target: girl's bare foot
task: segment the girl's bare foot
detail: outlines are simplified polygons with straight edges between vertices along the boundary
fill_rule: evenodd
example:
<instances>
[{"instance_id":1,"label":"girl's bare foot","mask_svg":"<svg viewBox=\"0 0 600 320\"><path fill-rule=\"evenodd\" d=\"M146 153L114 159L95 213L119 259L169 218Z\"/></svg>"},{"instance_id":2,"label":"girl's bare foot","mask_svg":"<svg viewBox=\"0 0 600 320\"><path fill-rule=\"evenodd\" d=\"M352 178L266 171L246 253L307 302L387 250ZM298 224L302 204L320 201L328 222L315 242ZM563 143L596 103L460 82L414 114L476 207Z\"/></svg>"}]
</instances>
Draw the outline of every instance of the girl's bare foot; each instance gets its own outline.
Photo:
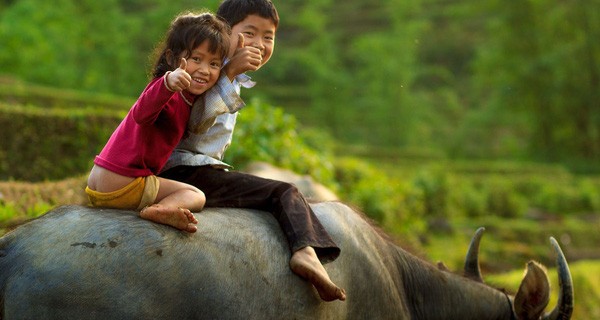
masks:
<instances>
[{"instance_id":1,"label":"girl's bare foot","mask_svg":"<svg viewBox=\"0 0 600 320\"><path fill-rule=\"evenodd\" d=\"M290 267L292 271L310 282L317 290L322 300L327 301L342 300L343 302L346 298L345 289L340 288L331 281L326 271L321 263L312 247L306 247L295 252L290 260Z\"/></svg>"},{"instance_id":2,"label":"girl's bare foot","mask_svg":"<svg viewBox=\"0 0 600 320\"><path fill-rule=\"evenodd\" d=\"M146 207L140 211L140 217L144 219L163 224L168 225L187 232L192 233L197 232L197 227L193 224L197 224L198 222L194 215L187 209L181 208L169 207L159 204L153 204L153 205Z\"/></svg>"}]
</instances>

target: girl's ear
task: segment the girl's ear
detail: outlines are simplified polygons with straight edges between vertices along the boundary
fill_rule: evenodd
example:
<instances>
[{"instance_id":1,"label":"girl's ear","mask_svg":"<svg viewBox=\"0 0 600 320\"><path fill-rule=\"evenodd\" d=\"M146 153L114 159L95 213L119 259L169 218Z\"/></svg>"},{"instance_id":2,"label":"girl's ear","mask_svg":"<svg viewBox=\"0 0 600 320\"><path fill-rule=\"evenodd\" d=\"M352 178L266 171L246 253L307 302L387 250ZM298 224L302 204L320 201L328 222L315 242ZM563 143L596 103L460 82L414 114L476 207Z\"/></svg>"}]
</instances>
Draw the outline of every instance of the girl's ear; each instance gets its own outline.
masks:
<instances>
[{"instance_id":1,"label":"girl's ear","mask_svg":"<svg viewBox=\"0 0 600 320\"><path fill-rule=\"evenodd\" d=\"M181 52L179 55L175 55L173 51L171 49L167 49L165 53L166 60L169 66L174 70L178 67L180 66L180 60L182 57L188 59L188 54L187 56L188 51Z\"/></svg>"},{"instance_id":2,"label":"girl's ear","mask_svg":"<svg viewBox=\"0 0 600 320\"><path fill-rule=\"evenodd\" d=\"M165 52L165 55L166 61L170 67L174 67L172 66L176 65L175 63L175 58L173 53L171 49L167 49Z\"/></svg>"}]
</instances>

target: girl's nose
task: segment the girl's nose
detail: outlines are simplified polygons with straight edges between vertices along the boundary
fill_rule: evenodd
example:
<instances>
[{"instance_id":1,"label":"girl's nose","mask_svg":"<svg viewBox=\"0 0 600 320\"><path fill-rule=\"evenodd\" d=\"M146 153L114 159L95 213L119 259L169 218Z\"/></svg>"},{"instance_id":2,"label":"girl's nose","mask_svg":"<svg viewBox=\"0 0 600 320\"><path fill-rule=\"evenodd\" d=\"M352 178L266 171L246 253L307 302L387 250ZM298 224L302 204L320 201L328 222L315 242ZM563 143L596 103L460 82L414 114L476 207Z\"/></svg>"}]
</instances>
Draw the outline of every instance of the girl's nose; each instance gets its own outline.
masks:
<instances>
[{"instance_id":1,"label":"girl's nose","mask_svg":"<svg viewBox=\"0 0 600 320\"><path fill-rule=\"evenodd\" d=\"M204 64L204 63L199 66L198 71L203 74L209 74L209 70L210 66L208 64Z\"/></svg>"}]
</instances>

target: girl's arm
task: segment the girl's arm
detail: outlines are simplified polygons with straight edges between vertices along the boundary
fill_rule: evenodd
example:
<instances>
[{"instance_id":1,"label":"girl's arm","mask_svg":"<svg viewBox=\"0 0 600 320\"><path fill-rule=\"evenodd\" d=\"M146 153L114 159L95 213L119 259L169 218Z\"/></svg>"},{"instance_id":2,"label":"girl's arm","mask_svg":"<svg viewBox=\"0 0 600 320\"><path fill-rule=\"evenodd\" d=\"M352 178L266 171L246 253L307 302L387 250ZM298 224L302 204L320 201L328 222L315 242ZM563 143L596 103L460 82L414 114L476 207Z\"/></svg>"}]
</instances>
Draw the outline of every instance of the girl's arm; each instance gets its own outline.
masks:
<instances>
[{"instance_id":1,"label":"girl's arm","mask_svg":"<svg viewBox=\"0 0 600 320\"><path fill-rule=\"evenodd\" d=\"M185 70L187 66L187 61L182 57L180 65L176 70L166 72L164 76L155 79L149 84L133 106L132 113L134 120L141 125L154 123L163 109L174 94L188 88L191 82L191 76Z\"/></svg>"},{"instance_id":2,"label":"girl's arm","mask_svg":"<svg viewBox=\"0 0 600 320\"><path fill-rule=\"evenodd\" d=\"M134 120L141 125L148 125L154 123L165 106L175 93L167 88L164 81L164 76L152 80L145 89L133 106L131 112Z\"/></svg>"}]
</instances>

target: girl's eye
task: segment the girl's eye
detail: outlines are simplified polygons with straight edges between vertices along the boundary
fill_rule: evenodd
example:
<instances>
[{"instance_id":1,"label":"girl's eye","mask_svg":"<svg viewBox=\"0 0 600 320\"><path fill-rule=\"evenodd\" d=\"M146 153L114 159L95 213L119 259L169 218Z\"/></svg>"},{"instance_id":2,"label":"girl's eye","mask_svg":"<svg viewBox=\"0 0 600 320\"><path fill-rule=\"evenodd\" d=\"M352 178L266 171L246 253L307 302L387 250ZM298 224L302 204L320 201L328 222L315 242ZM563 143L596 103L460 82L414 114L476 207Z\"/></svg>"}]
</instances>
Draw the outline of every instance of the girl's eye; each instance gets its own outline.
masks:
<instances>
[{"instance_id":1,"label":"girl's eye","mask_svg":"<svg viewBox=\"0 0 600 320\"><path fill-rule=\"evenodd\" d=\"M212 62L211 65L211 67L218 68L220 69L221 67L221 63L219 62Z\"/></svg>"}]
</instances>

